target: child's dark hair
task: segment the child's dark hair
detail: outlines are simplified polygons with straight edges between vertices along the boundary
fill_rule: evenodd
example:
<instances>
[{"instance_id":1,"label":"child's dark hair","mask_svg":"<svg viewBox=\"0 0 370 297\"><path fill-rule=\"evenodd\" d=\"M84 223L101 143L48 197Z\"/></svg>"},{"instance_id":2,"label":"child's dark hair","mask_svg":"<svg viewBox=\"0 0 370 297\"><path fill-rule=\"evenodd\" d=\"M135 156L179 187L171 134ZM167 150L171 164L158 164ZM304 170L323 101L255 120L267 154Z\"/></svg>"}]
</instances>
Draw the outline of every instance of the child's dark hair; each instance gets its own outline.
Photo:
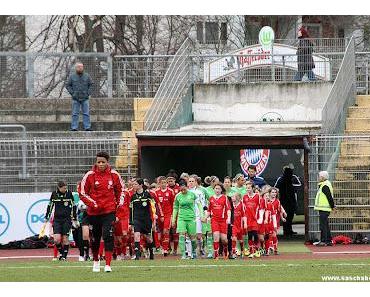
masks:
<instances>
[{"instance_id":1,"label":"child's dark hair","mask_svg":"<svg viewBox=\"0 0 370 297\"><path fill-rule=\"evenodd\" d=\"M59 188L63 188L61 187L67 186L66 182L64 181L60 181L57 183L57 187Z\"/></svg>"},{"instance_id":2,"label":"child's dark hair","mask_svg":"<svg viewBox=\"0 0 370 297\"><path fill-rule=\"evenodd\" d=\"M215 184L213 188L217 187L215 186L220 186L221 190L221 193L224 194L226 193L226 191L222 183L219 183Z\"/></svg>"},{"instance_id":3,"label":"child's dark hair","mask_svg":"<svg viewBox=\"0 0 370 297\"><path fill-rule=\"evenodd\" d=\"M247 169L249 169L247 170L251 169L256 171L256 165L250 164L252 165L249 165Z\"/></svg>"},{"instance_id":4,"label":"child's dark hair","mask_svg":"<svg viewBox=\"0 0 370 297\"><path fill-rule=\"evenodd\" d=\"M99 151L96 155L96 158L100 157L105 158L108 162L110 157L109 154L107 152L103 151L100 152Z\"/></svg>"},{"instance_id":5,"label":"child's dark hair","mask_svg":"<svg viewBox=\"0 0 370 297\"><path fill-rule=\"evenodd\" d=\"M135 181L140 185L142 185L142 186L145 192L146 189L147 191L147 185L146 187L145 182L143 178L139 178Z\"/></svg>"}]
</instances>

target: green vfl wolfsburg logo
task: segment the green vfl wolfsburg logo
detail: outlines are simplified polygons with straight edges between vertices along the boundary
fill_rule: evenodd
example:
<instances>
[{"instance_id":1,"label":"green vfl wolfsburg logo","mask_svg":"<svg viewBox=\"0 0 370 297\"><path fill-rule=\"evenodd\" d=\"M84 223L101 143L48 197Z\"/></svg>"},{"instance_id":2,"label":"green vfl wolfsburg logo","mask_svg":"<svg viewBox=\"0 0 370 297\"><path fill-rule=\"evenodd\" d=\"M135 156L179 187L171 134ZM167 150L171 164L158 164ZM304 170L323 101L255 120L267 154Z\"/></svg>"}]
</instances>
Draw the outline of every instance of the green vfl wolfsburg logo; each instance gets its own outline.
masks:
<instances>
[{"instance_id":1,"label":"green vfl wolfsburg logo","mask_svg":"<svg viewBox=\"0 0 370 297\"><path fill-rule=\"evenodd\" d=\"M265 26L260 30L259 35L259 41L262 47L267 47L271 46L274 40L274 32L272 28L268 26Z\"/></svg>"}]
</instances>

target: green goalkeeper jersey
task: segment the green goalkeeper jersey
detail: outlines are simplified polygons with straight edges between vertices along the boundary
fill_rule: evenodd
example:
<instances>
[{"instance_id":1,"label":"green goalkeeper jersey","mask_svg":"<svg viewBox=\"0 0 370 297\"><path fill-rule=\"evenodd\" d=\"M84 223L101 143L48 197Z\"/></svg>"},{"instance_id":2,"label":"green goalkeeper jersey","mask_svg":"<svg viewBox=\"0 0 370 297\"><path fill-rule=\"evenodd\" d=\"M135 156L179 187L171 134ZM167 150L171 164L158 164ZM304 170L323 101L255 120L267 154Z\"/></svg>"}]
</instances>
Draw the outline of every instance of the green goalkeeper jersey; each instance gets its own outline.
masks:
<instances>
[{"instance_id":1,"label":"green goalkeeper jersey","mask_svg":"<svg viewBox=\"0 0 370 297\"><path fill-rule=\"evenodd\" d=\"M232 197L236 192L238 192L236 188L234 187L230 187L230 188L226 190L226 194L228 197ZM243 194L241 194L242 196L243 198Z\"/></svg>"},{"instance_id":2,"label":"green goalkeeper jersey","mask_svg":"<svg viewBox=\"0 0 370 297\"><path fill-rule=\"evenodd\" d=\"M199 207L196 202L197 198L197 196L192 192L188 190L186 194L184 194L181 192L178 193L175 198L173 210L173 219L174 221L177 215L178 219L187 221L188 220L194 220L196 216L196 212L195 207Z\"/></svg>"},{"instance_id":3,"label":"green goalkeeper jersey","mask_svg":"<svg viewBox=\"0 0 370 297\"><path fill-rule=\"evenodd\" d=\"M244 194L245 196L247 192L246 186L243 185L242 187L232 187L236 190L235 191L240 193L242 198L243 198Z\"/></svg>"}]
</instances>

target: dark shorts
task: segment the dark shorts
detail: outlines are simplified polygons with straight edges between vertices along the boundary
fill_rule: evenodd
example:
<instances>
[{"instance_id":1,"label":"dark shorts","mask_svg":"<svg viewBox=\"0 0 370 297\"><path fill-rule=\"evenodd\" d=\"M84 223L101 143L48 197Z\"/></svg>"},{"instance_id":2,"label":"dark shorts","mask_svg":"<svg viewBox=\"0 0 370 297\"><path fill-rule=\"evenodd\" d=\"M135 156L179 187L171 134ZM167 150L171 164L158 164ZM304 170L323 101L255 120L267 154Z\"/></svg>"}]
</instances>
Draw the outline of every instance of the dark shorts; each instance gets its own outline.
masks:
<instances>
[{"instance_id":1,"label":"dark shorts","mask_svg":"<svg viewBox=\"0 0 370 297\"><path fill-rule=\"evenodd\" d=\"M68 235L70 232L72 226L72 222L70 218L62 220L55 220L53 224L53 233L55 234Z\"/></svg>"},{"instance_id":2,"label":"dark shorts","mask_svg":"<svg viewBox=\"0 0 370 297\"><path fill-rule=\"evenodd\" d=\"M248 239L250 240L257 241L258 239L258 234L256 230L251 230L253 231L248 231Z\"/></svg>"},{"instance_id":3,"label":"dark shorts","mask_svg":"<svg viewBox=\"0 0 370 297\"><path fill-rule=\"evenodd\" d=\"M134 220L133 224L134 230L134 232L139 232L142 234L151 234L152 230L152 221L150 220L144 220L146 221L138 220Z\"/></svg>"},{"instance_id":4,"label":"dark shorts","mask_svg":"<svg viewBox=\"0 0 370 297\"><path fill-rule=\"evenodd\" d=\"M85 211L82 216L81 226L88 226L90 225L87 213Z\"/></svg>"}]
</instances>

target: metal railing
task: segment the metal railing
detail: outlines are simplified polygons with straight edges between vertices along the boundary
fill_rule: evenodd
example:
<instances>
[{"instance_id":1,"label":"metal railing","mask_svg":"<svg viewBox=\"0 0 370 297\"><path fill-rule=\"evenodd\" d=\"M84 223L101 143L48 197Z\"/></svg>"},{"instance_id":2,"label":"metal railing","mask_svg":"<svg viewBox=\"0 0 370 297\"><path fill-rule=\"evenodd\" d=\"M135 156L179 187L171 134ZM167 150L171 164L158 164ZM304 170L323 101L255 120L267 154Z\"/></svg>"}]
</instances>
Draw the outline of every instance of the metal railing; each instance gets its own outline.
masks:
<instances>
[{"instance_id":1,"label":"metal railing","mask_svg":"<svg viewBox=\"0 0 370 297\"><path fill-rule=\"evenodd\" d=\"M116 55L113 59L113 96L116 97L132 98L139 97L153 98L155 95L174 56L172 55L150 55L145 56L135 55L127 56L129 55Z\"/></svg>"},{"instance_id":2,"label":"metal railing","mask_svg":"<svg viewBox=\"0 0 370 297\"><path fill-rule=\"evenodd\" d=\"M204 52L217 52L217 54L223 54L243 48L250 45L259 44L259 40L255 39L244 40L232 38L230 38L225 42L219 40L207 43L199 43L199 41L193 41L196 45L196 50ZM312 43L314 48L314 52L318 53L323 52L343 52L345 49L349 41L349 38L310 38L306 40L308 40ZM297 39L275 39L274 42L291 46L297 47L299 40Z\"/></svg>"},{"instance_id":3,"label":"metal railing","mask_svg":"<svg viewBox=\"0 0 370 297\"><path fill-rule=\"evenodd\" d=\"M177 52L171 63L155 96L152 104L145 117L145 130L150 131L165 129L169 126L172 118L176 112L177 108L181 102L182 97L184 96L191 82L190 75L190 61L189 56L191 47L191 43L189 39L186 39Z\"/></svg>"},{"instance_id":4,"label":"metal railing","mask_svg":"<svg viewBox=\"0 0 370 297\"><path fill-rule=\"evenodd\" d=\"M306 63L298 62L297 54L274 54L262 53L260 54L243 54L221 55L213 55L191 56L192 76L194 83L244 83L267 82L285 82L314 80L319 81L334 81L339 70L340 65L343 59L344 53L327 53L313 54L313 61L312 77L306 69ZM304 59L309 59L310 55L301 57Z\"/></svg>"},{"instance_id":5,"label":"metal railing","mask_svg":"<svg viewBox=\"0 0 370 297\"><path fill-rule=\"evenodd\" d=\"M357 94L369 95L370 93L370 75L369 71L370 67L370 52L356 52L356 84Z\"/></svg>"},{"instance_id":6,"label":"metal railing","mask_svg":"<svg viewBox=\"0 0 370 297\"><path fill-rule=\"evenodd\" d=\"M10 52L0 52L0 98L57 98L70 97L65 88L65 83L74 66L75 62L80 61L84 63L86 71L92 77L94 84L92 97L122 97L126 98L139 97L154 97L167 70L174 57L173 55L113 55L109 53L89 53L85 52L79 53L74 52L54 53ZM310 39L313 45L313 52L318 55L329 52L332 59L337 60L334 54L344 52L346 39L323 39ZM188 55L193 54L194 69L201 68L200 62L209 61L205 53L220 53L214 50L203 50L189 40L190 45ZM257 40L247 40L240 45L236 43L228 48L227 52L234 51L249 45L258 44ZM299 41L295 39L281 39L274 42L295 47ZM261 73L253 75L261 80L269 79L270 75ZM277 70L277 80L283 75ZM287 70L288 76L294 75Z\"/></svg>"},{"instance_id":7,"label":"metal railing","mask_svg":"<svg viewBox=\"0 0 370 297\"><path fill-rule=\"evenodd\" d=\"M336 78L322 111L322 129L323 133L343 133L347 108L354 102L356 89L355 70L355 50L354 39L352 38L347 47L346 51Z\"/></svg>"},{"instance_id":8,"label":"metal railing","mask_svg":"<svg viewBox=\"0 0 370 297\"><path fill-rule=\"evenodd\" d=\"M70 188L75 190L77 184L88 170L90 170L95 161L95 156L98 151L107 151L111 156L111 163L114 168L115 160L122 155L129 157L132 152L128 142L120 138L98 137L93 135L82 137L60 137L56 138L44 137L30 137L30 134L26 139L15 137L8 137L1 135L0 144L0 193L37 192L52 191L59 180L64 180L68 183ZM133 174L133 169L129 163L125 168L117 168L125 179ZM21 177L19 173L22 172L24 155L24 148L26 149L27 167L26 178Z\"/></svg>"},{"instance_id":9,"label":"metal railing","mask_svg":"<svg viewBox=\"0 0 370 297\"><path fill-rule=\"evenodd\" d=\"M309 234L311 239L320 239L318 212L313 210L318 184L318 175L319 171L325 170L329 172L329 178L333 185L334 191L334 201L337 208L330 216L330 225L333 236L341 234L353 237L358 233L370 233L370 159L369 155L370 149L370 135L316 135L311 144L311 151L309 155ZM337 155L337 157L333 159L333 155Z\"/></svg>"}]
</instances>

